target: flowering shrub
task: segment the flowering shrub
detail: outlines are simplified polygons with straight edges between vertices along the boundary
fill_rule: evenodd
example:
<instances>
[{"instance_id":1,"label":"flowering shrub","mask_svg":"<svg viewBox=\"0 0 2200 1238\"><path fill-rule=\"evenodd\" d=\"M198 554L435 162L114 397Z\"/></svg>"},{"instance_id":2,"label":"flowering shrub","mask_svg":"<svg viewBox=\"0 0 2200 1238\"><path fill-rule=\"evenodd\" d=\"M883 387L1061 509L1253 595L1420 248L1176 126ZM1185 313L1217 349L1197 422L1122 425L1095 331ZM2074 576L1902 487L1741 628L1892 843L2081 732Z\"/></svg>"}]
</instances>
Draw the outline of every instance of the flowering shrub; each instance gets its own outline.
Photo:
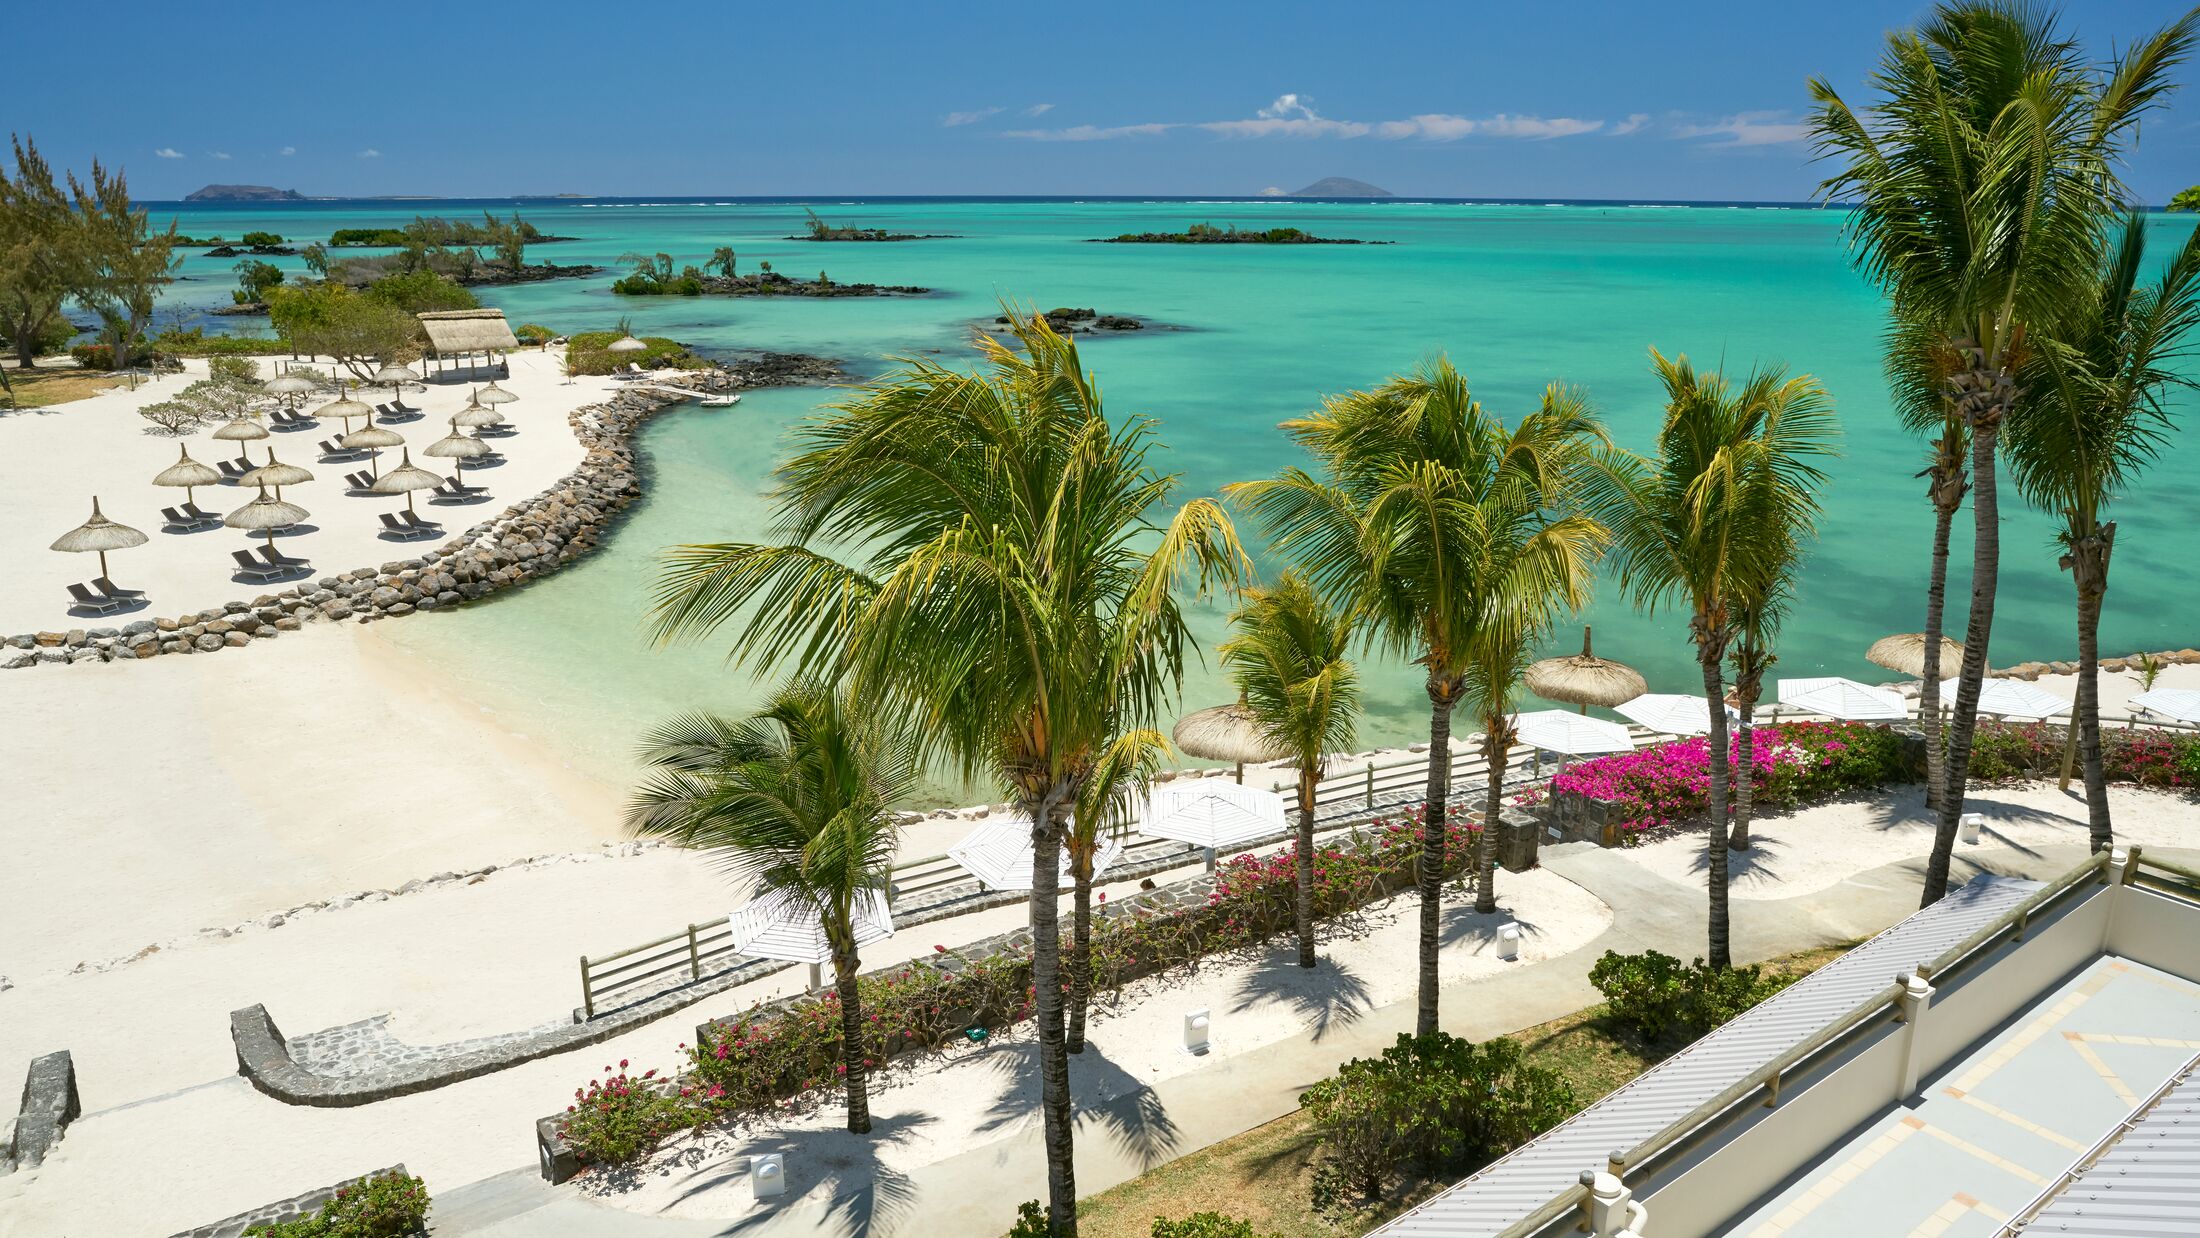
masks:
<instances>
[{"instance_id":1,"label":"flowering shrub","mask_svg":"<svg viewBox=\"0 0 2200 1238\"><path fill-rule=\"evenodd\" d=\"M682 1047L686 1067L676 1079L630 1075L625 1060L576 1091L559 1132L585 1162L614 1163L633 1159L669 1136L733 1114L771 1112L820 1097L844 1075L843 1022L837 994L829 990L814 1000L761 1006L713 1025L701 1043ZM1294 923L1296 848L1268 857L1240 855L1219 866L1206 904L1181 911L1140 906L1095 919L1091 944L1094 990L1100 993L1172 967L1195 965L1205 956L1251 945ZM936 946L934 957L859 977L865 1066L881 1065L899 1054L933 1048L971 1028L999 1030L1031 1017L1034 999L1028 953L1004 951L976 959ZM1340 916L1412 882L1422 818L1417 810L1316 850L1315 914L1322 917ZM1457 818L1447 820L1445 875L1465 872L1480 826Z\"/></svg>"},{"instance_id":2,"label":"flowering shrub","mask_svg":"<svg viewBox=\"0 0 2200 1238\"><path fill-rule=\"evenodd\" d=\"M1901 737L1889 728L1852 722L1790 722L1755 728L1749 768L1756 804L1783 807L1822 799L1850 789L1884 784L1902 775ZM1614 806L1624 834L1697 818L1709 809L1711 758L1708 736L1695 736L1574 763L1543 788L1529 788L1514 802L1532 806L1554 793L1570 793ZM1736 778L1743 774L1738 736L1730 736L1730 764Z\"/></svg>"},{"instance_id":3,"label":"flowering shrub","mask_svg":"<svg viewBox=\"0 0 2200 1238\"><path fill-rule=\"evenodd\" d=\"M341 1187L317 1213L291 1221L254 1225L243 1231L247 1238L398 1238L423 1232L430 1199L422 1179L393 1171Z\"/></svg>"},{"instance_id":4,"label":"flowering shrub","mask_svg":"<svg viewBox=\"0 0 2200 1238\"><path fill-rule=\"evenodd\" d=\"M2100 736L2104 771L2108 780L2158 788L2200 788L2200 736L2145 728L2114 730L2103 728ZM2068 731L2063 725L2040 723L1997 723L1981 719L1975 733L1969 774L1980 781L2004 781L2054 774L2061 770Z\"/></svg>"}]
</instances>

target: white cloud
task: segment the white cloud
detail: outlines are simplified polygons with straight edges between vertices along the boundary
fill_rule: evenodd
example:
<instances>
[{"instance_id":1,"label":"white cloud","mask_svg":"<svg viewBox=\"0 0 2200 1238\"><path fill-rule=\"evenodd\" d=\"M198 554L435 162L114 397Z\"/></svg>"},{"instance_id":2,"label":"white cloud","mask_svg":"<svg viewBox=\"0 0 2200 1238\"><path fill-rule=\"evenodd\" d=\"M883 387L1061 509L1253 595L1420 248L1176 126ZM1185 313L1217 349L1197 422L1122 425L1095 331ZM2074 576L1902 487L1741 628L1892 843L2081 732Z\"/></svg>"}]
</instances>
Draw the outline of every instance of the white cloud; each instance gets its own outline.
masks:
<instances>
[{"instance_id":1,"label":"white cloud","mask_svg":"<svg viewBox=\"0 0 2200 1238\"><path fill-rule=\"evenodd\" d=\"M169 147L157 148L155 152L156 157L164 159L182 159L186 157L179 151Z\"/></svg>"},{"instance_id":2,"label":"white cloud","mask_svg":"<svg viewBox=\"0 0 2200 1238\"><path fill-rule=\"evenodd\" d=\"M1286 192L1279 187L1275 186L1270 186L1260 190L1260 196L1265 197L1282 197L1287 196Z\"/></svg>"},{"instance_id":3,"label":"white cloud","mask_svg":"<svg viewBox=\"0 0 2200 1238\"><path fill-rule=\"evenodd\" d=\"M358 152L358 158L365 159L369 159L380 158L382 154L379 149L373 148L367 148Z\"/></svg>"},{"instance_id":4,"label":"white cloud","mask_svg":"<svg viewBox=\"0 0 2200 1238\"><path fill-rule=\"evenodd\" d=\"M1051 111L1056 105L1052 103L1036 103L1023 110L1022 115L1026 117L1037 117Z\"/></svg>"},{"instance_id":5,"label":"white cloud","mask_svg":"<svg viewBox=\"0 0 2200 1238\"><path fill-rule=\"evenodd\" d=\"M1453 141L1472 136L1537 140L1573 136L1598 131L1606 126L1603 120L1506 114L1479 119L1439 113L1418 114L1404 119L1370 122L1329 118L1317 112L1308 96L1288 91L1247 119L1112 126L1085 125L1066 129L1012 131L1004 136L1033 140L1086 141L1153 135L1180 128L1190 128L1229 138L1358 138L1370 135L1392 140L1418 138L1429 141Z\"/></svg>"},{"instance_id":6,"label":"white cloud","mask_svg":"<svg viewBox=\"0 0 2200 1238\"><path fill-rule=\"evenodd\" d=\"M209 157L217 160L226 161L231 159L231 155L228 152L220 151L209 152Z\"/></svg>"},{"instance_id":7,"label":"white cloud","mask_svg":"<svg viewBox=\"0 0 2200 1238\"><path fill-rule=\"evenodd\" d=\"M1637 132L1646 126L1651 118L1647 113L1632 113L1622 122L1607 130L1608 136L1623 136Z\"/></svg>"},{"instance_id":8,"label":"white cloud","mask_svg":"<svg viewBox=\"0 0 2200 1238\"><path fill-rule=\"evenodd\" d=\"M279 154L283 156L293 156L296 152L296 147L287 145L280 149Z\"/></svg>"},{"instance_id":9,"label":"white cloud","mask_svg":"<svg viewBox=\"0 0 2200 1238\"><path fill-rule=\"evenodd\" d=\"M1003 111L1003 108L997 106L973 110L952 112L946 115L942 120L943 127L958 127L978 122L991 117Z\"/></svg>"},{"instance_id":10,"label":"white cloud","mask_svg":"<svg viewBox=\"0 0 2200 1238\"><path fill-rule=\"evenodd\" d=\"M1708 122L1679 124L1672 131L1673 136L1681 139L1722 138L1726 140L1705 143L1715 147L1754 147L1798 143L1808 139L1808 126L1785 113L1768 111L1739 113Z\"/></svg>"},{"instance_id":11,"label":"white cloud","mask_svg":"<svg viewBox=\"0 0 2200 1238\"><path fill-rule=\"evenodd\" d=\"M1147 123L1106 127L1083 125L1061 129L1018 130L1006 131L1003 136L1013 138L1040 141L1083 141L1110 140L1119 138L1155 136L1180 126L1170 123Z\"/></svg>"}]
</instances>

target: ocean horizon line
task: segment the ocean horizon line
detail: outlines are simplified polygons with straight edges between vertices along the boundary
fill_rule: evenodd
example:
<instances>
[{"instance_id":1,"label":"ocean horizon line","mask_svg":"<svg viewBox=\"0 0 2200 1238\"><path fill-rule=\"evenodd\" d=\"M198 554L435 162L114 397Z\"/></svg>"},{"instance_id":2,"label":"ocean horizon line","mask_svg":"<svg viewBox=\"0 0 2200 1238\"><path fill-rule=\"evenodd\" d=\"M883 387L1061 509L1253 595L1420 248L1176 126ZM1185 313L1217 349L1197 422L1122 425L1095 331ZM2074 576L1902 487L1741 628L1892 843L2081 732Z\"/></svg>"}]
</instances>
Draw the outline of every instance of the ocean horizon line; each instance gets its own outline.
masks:
<instances>
[{"instance_id":1,"label":"ocean horizon line","mask_svg":"<svg viewBox=\"0 0 2200 1238\"><path fill-rule=\"evenodd\" d=\"M141 199L137 204L149 207L294 208L312 205L400 204L410 202L469 203L544 203L642 205L796 205L807 204L1094 203L1440 205L1784 209L1845 209L1851 204L1814 201L1525 197L1456 197L1442 196L1332 197L1260 195L1065 194L1051 195L980 194L857 194L697 195L625 194L620 195L524 194L488 196L402 195L309 195L295 199Z\"/></svg>"}]
</instances>

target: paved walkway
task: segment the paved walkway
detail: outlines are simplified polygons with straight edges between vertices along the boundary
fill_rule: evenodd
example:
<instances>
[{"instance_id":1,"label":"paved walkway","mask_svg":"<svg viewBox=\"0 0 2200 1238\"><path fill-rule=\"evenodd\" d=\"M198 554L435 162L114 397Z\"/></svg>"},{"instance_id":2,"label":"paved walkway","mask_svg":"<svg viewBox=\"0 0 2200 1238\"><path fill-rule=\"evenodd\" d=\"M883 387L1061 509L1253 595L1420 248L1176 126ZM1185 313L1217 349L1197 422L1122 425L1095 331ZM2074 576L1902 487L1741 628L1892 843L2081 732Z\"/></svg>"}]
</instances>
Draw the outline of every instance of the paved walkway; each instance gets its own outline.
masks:
<instances>
[{"instance_id":1,"label":"paved walkway","mask_svg":"<svg viewBox=\"0 0 2200 1238\"><path fill-rule=\"evenodd\" d=\"M997 1238L1012 1222L1016 1202L1043 1194L1044 1156L1036 1115L1004 1137L905 1175L883 1170L852 1140L827 1155L786 1147L793 1200L726 1219L654 1218L599 1203L572 1188L549 1188L530 1167L437 1194L437 1234L551 1238L845 1235ZM1304 1088L1329 1075L1347 1058L1375 1055L1413 1026L1414 1004L1403 1001L1209 1067L1080 1110L1077 1183L1087 1196L1293 1111ZM1543 863L1611 905L1616 921L1602 936L1576 952L1494 978L1448 986L1442 996L1445 1029L1478 1042L1569 1014L1599 1000L1586 975L1603 951L1659 950L1690 959L1705 949L1701 893L1647 872L1619 852L1571 844L1544 849ZM1760 960L1871 935L1914 911L1925 862L1920 858L1857 874L1837 886L1795 899L1736 904L1733 951L1738 961ZM1958 854L1954 881L1985 871L2037 878L2063 872L2086 855L2080 846L2044 849L2017 865L1986 870ZM1072 1059L1072 1088L1088 1096L1108 1064ZM731 1166L715 1189L749 1194L739 1169Z\"/></svg>"}]
</instances>

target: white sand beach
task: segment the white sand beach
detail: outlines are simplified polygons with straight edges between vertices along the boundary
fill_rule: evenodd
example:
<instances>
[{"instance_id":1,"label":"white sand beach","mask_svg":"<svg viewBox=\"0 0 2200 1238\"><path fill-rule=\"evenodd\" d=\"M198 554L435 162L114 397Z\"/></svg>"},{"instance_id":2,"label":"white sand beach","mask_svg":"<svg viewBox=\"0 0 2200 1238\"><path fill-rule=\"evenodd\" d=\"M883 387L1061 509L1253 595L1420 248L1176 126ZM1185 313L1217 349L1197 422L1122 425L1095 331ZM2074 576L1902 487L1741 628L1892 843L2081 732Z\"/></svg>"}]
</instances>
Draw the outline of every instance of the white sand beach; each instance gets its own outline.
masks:
<instances>
[{"instance_id":1,"label":"white sand beach","mask_svg":"<svg viewBox=\"0 0 2200 1238\"><path fill-rule=\"evenodd\" d=\"M10 586L0 593L0 634L120 625L134 619L179 615L281 588L236 578L230 552L264 545L264 540L224 526L188 533L164 531L161 509L183 503L184 490L153 485L151 479L177 460L179 444L204 465L237 458L239 444L210 438L215 422L181 439L156 433L138 411L207 376L206 361L191 360L183 372L56 406L0 415L0 491L8 494L12 519L0 524L0 566ZM617 385L605 377L563 378L563 351L512 353L510 376L497 384L520 398L501 409L518 433L493 441L507 461L496 467L466 470L468 482L489 488L483 500L450 506L415 495L415 510L455 534L540 491L577 465L584 454L566 419L568 411L601 398ZM313 481L283 488L283 497L311 513L302 531L275 538L282 554L311 559L314 577L414 556L432 542L385 539L377 514L404 511L405 497L346 494L345 474L369 471L367 460L322 462L316 443L341 436L342 423L334 419L298 430L271 429L270 437L242 444L254 463L266 463L270 446L280 460L312 471ZM107 517L147 534L146 545L109 552L109 575L117 585L147 594L141 609L104 616L71 614L67 584L89 582L99 574L97 555L54 552L50 543L89 516L94 495ZM414 464L448 477L450 461L422 455L421 449L451 431L448 422L478 383L453 381L407 392L406 404L426 411L424 417L387 426L405 438ZM219 484L196 488L197 506L224 515L253 499L258 489ZM390 389L383 385L354 393L368 404L387 403ZM380 459L384 469L398 464L401 452L389 448ZM261 358L262 377L273 376L274 359ZM334 396L307 396L307 412Z\"/></svg>"}]
</instances>

